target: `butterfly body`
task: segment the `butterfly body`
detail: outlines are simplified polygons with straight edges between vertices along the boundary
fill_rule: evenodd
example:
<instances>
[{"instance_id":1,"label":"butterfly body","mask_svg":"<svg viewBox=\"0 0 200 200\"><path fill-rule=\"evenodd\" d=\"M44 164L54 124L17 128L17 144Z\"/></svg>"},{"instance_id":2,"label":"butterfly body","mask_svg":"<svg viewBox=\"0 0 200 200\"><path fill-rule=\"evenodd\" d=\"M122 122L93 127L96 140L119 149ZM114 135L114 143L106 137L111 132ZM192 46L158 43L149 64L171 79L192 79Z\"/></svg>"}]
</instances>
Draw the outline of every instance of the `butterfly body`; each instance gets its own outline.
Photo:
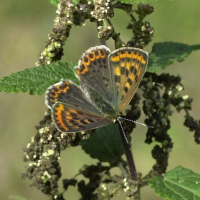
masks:
<instances>
[{"instance_id":1,"label":"butterfly body","mask_svg":"<svg viewBox=\"0 0 200 200\"><path fill-rule=\"evenodd\" d=\"M52 118L56 125L57 129L63 132L75 132L88 130L107 125L108 124L117 119L120 114L127 106L131 100L142 78L147 66L148 55L145 51L136 48L126 47L118 49L112 52L105 46L99 46L93 47L86 51L81 58L76 69L77 75L80 81L80 87L67 80L63 80L47 89L45 100L46 105L51 109L52 114Z\"/></svg>"}]
</instances>

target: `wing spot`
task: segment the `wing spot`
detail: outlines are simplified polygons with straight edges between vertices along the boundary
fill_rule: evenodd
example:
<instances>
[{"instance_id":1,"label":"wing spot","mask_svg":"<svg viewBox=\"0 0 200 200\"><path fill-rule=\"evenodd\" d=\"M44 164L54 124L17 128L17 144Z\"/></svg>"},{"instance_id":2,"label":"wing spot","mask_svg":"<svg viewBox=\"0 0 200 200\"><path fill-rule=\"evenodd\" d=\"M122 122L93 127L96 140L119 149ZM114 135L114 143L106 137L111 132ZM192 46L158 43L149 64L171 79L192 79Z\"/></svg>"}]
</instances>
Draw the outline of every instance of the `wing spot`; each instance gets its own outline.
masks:
<instances>
[{"instance_id":1,"label":"wing spot","mask_svg":"<svg viewBox=\"0 0 200 200\"><path fill-rule=\"evenodd\" d=\"M77 113L70 113L71 116L76 117L77 115Z\"/></svg>"},{"instance_id":2,"label":"wing spot","mask_svg":"<svg viewBox=\"0 0 200 200\"><path fill-rule=\"evenodd\" d=\"M96 121L93 121L95 120L89 119L87 120L91 123Z\"/></svg>"},{"instance_id":3,"label":"wing spot","mask_svg":"<svg viewBox=\"0 0 200 200\"><path fill-rule=\"evenodd\" d=\"M89 58L92 59L94 58L94 53L93 52L89 54Z\"/></svg>"},{"instance_id":4,"label":"wing spot","mask_svg":"<svg viewBox=\"0 0 200 200\"><path fill-rule=\"evenodd\" d=\"M120 83L121 79L120 76L116 75L115 76L115 81L116 83Z\"/></svg>"},{"instance_id":5,"label":"wing spot","mask_svg":"<svg viewBox=\"0 0 200 200\"><path fill-rule=\"evenodd\" d=\"M81 123L84 124L88 124L88 122L84 120L80 120Z\"/></svg>"},{"instance_id":6,"label":"wing spot","mask_svg":"<svg viewBox=\"0 0 200 200\"><path fill-rule=\"evenodd\" d=\"M127 54L132 54L132 50L128 49L127 52Z\"/></svg>"},{"instance_id":7,"label":"wing spot","mask_svg":"<svg viewBox=\"0 0 200 200\"><path fill-rule=\"evenodd\" d=\"M120 69L121 75L124 75L125 73L125 68L123 67Z\"/></svg>"},{"instance_id":8,"label":"wing spot","mask_svg":"<svg viewBox=\"0 0 200 200\"><path fill-rule=\"evenodd\" d=\"M78 126L79 125L76 121L72 120L69 120L69 124L70 123L74 126Z\"/></svg>"},{"instance_id":9,"label":"wing spot","mask_svg":"<svg viewBox=\"0 0 200 200\"><path fill-rule=\"evenodd\" d=\"M101 57L105 57L105 51L104 50L100 50Z\"/></svg>"},{"instance_id":10,"label":"wing spot","mask_svg":"<svg viewBox=\"0 0 200 200\"><path fill-rule=\"evenodd\" d=\"M50 92L50 96L57 96L57 93L55 91L51 90Z\"/></svg>"},{"instance_id":11,"label":"wing spot","mask_svg":"<svg viewBox=\"0 0 200 200\"><path fill-rule=\"evenodd\" d=\"M84 62L87 63L88 63L89 59L85 56L84 58Z\"/></svg>"},{"instance_id":12,"label":"wing spot","mask_svg":"<svg viewBox=\"0 0 200 200\"><path fill-rule=\"evenodd\" d=\"M133 65L131 65L130 70L130 72L133 72L135 68L135 66Z\"/></svg>"},{"instance_id":13,"label":"wing spot","mask_svg":"<svg viewBox=\"0 0 200 200\"><path fill-rule=\"evenodd\" d=\"M125 71L126 73L126 77L130 76L129 75L129 71L126 67Z\"/></svg>"},{"instance_id":14,"label":"wing spot","mask_svg":"<svg viewBox=\"0 0 200 200\"><path fill-rule=\"evenodd\" d=\"M135 76L136 75L138 74L138 69L136 67L133 72Z\"/></svg>"},{"instance_id":15,"label":"wing spot","mask_svg":"<svg viewBox=\"0 0 200 200\"><path fill-rule=\"evenodd\" d=\"M124 88L125 93L127 93L129 89L126 85Z\"/></svg>"},{"instance_id":16,"label":"wing spot","mask_svg":"<svg viewBox=\"0 0 200 200\"><path fill-rule=\"evenodd\" d=\"M127 82L128 82L131 86L133 82L132 79L128 78Z\"/></svg>"},{"instance_id":17,"label":"wing spot","mask_svg":"<svg viewBox=\"0 0 200 200\"><path fill-rule=\"evenodd\" d=\"M95 56L99 56L99 51L95 51L94 54L95 52Z\"/></svg>"}]
</instances>

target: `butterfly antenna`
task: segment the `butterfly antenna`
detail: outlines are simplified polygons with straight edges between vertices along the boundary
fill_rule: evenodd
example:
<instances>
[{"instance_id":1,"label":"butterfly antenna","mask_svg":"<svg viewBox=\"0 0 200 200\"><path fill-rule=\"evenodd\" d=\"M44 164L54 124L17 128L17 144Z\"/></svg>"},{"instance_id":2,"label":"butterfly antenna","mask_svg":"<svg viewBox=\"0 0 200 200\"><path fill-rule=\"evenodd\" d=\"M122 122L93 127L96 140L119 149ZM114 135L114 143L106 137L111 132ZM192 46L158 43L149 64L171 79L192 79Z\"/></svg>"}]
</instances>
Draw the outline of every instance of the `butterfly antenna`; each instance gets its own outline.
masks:
<instances>
[{"instance_id":1,"label":"butterfly antenna","mask_svg":"<svg viewBox=\"0 0 200 200\"><path fill-rule=\"evenodd\" d=\"M127 144L128 144L129 148L131 149L130 143L129 142L125 133L121 122L118 116L117 120L120 125L121 129ZM121 117L120 116L120 118L121 118Z\"/></svg>"},{"instance_id":2,"label":"butterfly antenna","mask_svg":"<svg viewBox=\"0 0 200 200\"><path fill-rule=\"evenodd\" d=\"M124 120L133 122L147 127L149 128L153 128L153 126L150 126L140 122L128 119L124 118L119 116L118 118L120 118Z\"/></svg>"}]
</instances>

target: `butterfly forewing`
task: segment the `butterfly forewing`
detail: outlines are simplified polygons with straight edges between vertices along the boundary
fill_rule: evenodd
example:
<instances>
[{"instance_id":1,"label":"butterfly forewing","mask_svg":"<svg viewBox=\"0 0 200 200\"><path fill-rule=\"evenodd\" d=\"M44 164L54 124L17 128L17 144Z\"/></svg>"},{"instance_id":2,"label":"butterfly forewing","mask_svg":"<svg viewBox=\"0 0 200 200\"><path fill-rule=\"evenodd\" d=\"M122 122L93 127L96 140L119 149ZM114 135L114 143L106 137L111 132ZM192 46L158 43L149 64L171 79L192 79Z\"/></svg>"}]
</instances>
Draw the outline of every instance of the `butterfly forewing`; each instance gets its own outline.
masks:
<instances>
[{"instance_id":1,"label":"butterfly forewing","mask_svg":"<svg viewBox=\"0 0 200 200\"><path fill-rule=\"evenodd\" d=\"M147 64L148 56L148 54L144 51L140 49L128 47L124 47L116 50L112 52L109 56L109 63L111 70L112 74L111 76L113 79L113 96L115 97L113 100L113 105L121 111L122 111L126 108L133 96L145 72Z\"/></svg>"},{"instance_id":2,"label":"butterfly forewing","mask_svg":"<svg viewBox=\"0 0 200 200\"><path fill-rule=\"evenodd\" d=\"M81 88L82 88L85 93L89 96L90 96L91 92L98 92L98 95L103 99L108 102L111 102L112 97L112 93L111 92L112 88L110 86L112 85L111 74L110 69L108 63L108 56L110 53L110 51L106 46L102 45L103 46L99 46L91 48L87 51L83 55L79 62L78 66L76 69L78 75L80 79Z\"/></svg>"}]
</instances>

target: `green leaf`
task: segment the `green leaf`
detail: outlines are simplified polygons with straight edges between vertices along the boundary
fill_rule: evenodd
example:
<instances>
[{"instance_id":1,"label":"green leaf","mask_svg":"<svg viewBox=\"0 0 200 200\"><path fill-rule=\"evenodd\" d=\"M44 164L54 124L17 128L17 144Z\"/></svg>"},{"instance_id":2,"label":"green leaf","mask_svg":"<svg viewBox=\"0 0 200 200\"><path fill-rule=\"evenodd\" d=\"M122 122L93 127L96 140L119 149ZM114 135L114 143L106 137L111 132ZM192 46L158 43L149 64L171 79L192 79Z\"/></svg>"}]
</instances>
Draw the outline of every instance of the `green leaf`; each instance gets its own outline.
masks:
<instances>
[{"instance_id":1,"label":"green leaf","mask_svg":"<svg viewBox=\"0 0 200 200\"><path fill-rule=\"evenodd\" d=\"M164 180L160 177L154 177L150 183L152 189L154 189L157 195L158 195L165 199L172 200L200 200L200 174L198 174L194 172L189 169L184 168L180 166L178 166L164 175Z\"/></svg>"},{"instance_id":2,"label":"green leaf","mask_svg":"<svg viewBox=\"0 0 200 200\"><path fill-rule=\"evenodd\" d=\"M189 45L180 43L170 42L164 42L162 43L155 43L153 46L152 51L149 56L149 61L147 71L150 72L157 72L164 69L175 61L182 62L183 62L186 57L194 50L196 50L200 49L200 45Z\"/></svg>"},{"instance_id":3,"label":"green leaf","mask_svg":"<svg viewBox=\"0 0 200 200\"><path fill-rule=\"evenodd\" d=\"M140 3L144 3L150 1L157 1L155 0L119 0L120 2L130 4Z\"/></svg>"},{"instance_id":4,"label":"green leaf","mask_svg":"<svg viewBox=\"0 0 200 200\"><path fill-rule=\"evenodd\" d=\"M81 141L81 145L83 150L93 158L95 158L102 162L107 162L111 163L115 162L121 158L121 157L124 153L124 151L118 126L116 123L110 123L109 125L96 129L95 133L89 138ZM127 138L130 140L130 137Z\"/></svg>"},{"instance_id":5,"label":"green leaf","mask_svg":"<svg viewBox=\"0 0 200 200\"><path fill-rule=\"evenodd\" d=\"M54 84L58 82L62 79L67 79L72 81L77 84L79 84L79 82L75 75L74 65L73 63L55 62L50 65L31 68L29 68L19 72L11 74L9 77L5 77L1 79L0 80L0 91L2 91L6 93L14 93L25 92L29 91L30 95L36 94L40 95L44 93L49 86Z\"/></svg>"}]
</instances>

